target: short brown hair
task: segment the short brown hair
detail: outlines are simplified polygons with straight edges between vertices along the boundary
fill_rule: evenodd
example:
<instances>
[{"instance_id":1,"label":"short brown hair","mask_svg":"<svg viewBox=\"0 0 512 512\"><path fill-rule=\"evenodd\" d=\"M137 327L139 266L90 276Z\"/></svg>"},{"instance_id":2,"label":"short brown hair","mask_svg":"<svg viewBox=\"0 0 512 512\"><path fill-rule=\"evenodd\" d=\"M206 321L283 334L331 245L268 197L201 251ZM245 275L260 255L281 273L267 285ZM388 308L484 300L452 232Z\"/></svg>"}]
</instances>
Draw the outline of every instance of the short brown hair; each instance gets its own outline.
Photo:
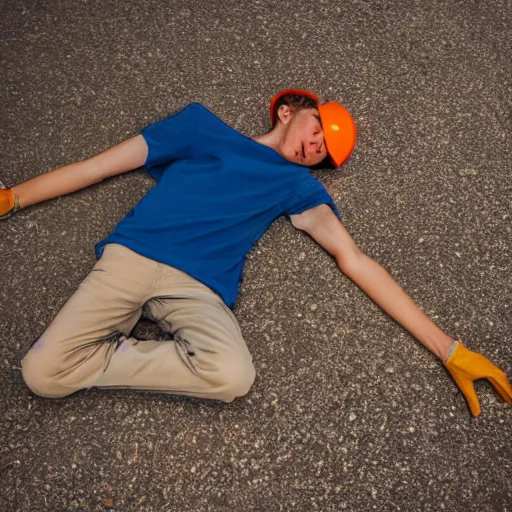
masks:
<instances>
[{"instance_id":1,"label":"short brown hair","mask_svg":"<svg viewBox=\"0 0 512 512\"><path fill-rule=\"evenodd\" d=\"M294 94L286 94L280 97L274 106L274 110L272 113L272 118L276 120L276 125L279 119L277 115L278 110L280 106L285 105L289 107L295 111L311 108L318 109L318 105L316 101L310 97L304 95Z\"/></svg>"}]
</instances>

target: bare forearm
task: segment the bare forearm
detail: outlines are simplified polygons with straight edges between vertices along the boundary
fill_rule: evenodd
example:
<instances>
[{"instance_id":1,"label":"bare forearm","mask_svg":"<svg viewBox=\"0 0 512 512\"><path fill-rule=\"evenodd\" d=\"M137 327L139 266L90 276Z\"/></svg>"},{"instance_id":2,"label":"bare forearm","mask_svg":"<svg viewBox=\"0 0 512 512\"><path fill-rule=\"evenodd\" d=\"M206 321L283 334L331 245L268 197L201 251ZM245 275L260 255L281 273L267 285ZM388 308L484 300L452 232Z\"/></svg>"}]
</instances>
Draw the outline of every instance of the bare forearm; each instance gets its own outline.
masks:
<instances>
[{"instance_id":1,"label":"bare forearm","mask_svg":"<svg viewBox=\"0 0 512 512\"><path fill-rule=\"evenodd\" d=\"M430 320L381 265L369 257L363 254L359 263L350 269L341 270L387 313L407 330L427 348L444 361L454 340L442 331L435 323Z\"/></svg>"},{"instance_id":2,"label":"bare forearm","mask_svg":"<svg viewBox=\"0 0 512 512\"><path fill-rule=\"evenodd\" d=\"M12 192L17 195L22 208L42 201L74 192L109 177L121 174L144 165L148 154L148 147L142 135L140 134L88 159L59 168L36 177L12 188Z\"/></svg>"},{"instance_id":3,"label":"bare forearm","mask_svg":"<svg viewBox=\"0 0 512 512\"><path fill-rule=\"evenodd\" d=\"M81 162L71 164L45 173L16 186L12 187L12 191L16 194L22 207L26 207L46 200L64 195L79 190L97 182L101 181L101 177L91 162L86 160Z\"/></svg>"}]
</instances>

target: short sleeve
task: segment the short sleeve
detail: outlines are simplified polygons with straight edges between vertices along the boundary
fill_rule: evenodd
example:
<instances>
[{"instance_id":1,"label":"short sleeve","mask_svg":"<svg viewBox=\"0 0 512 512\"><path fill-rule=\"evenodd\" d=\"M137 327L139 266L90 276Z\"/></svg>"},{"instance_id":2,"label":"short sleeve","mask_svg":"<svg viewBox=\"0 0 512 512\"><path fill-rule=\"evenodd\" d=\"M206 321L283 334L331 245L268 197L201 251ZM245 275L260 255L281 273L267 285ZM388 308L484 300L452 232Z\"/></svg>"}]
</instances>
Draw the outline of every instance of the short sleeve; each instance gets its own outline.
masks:
<instances>
[{"instance_id":1,"label":"short sleeve","mask_svg":"<svg viewBox=\"0 0 512 512\"><path fill-rule=\"evenodd\" d=\"M341 220L341 216L337 207L334 201L326 189L325 186L308 173L306 177L301 180L295 194L289 202L285 212L288 216L300 214L309 209L313 208L322 204L326 204L331 207L336 216Z\"/></svg>"},{"instance_id":2,"label":"short sleeve","mask_svg":"<svg viewBox=\"0 0 512 512\"><path fill-rule=\"evenodd\" d=\"M188 156L193 143L196 138L194 134L197 124L198 105L191 104L179 112L160 121L147 126L139 132L144 138L148 146L148 156L144 165L147 172L158 182L164 169L158 167L178 159L184 158Z\"/></svg>"}]
</instances>

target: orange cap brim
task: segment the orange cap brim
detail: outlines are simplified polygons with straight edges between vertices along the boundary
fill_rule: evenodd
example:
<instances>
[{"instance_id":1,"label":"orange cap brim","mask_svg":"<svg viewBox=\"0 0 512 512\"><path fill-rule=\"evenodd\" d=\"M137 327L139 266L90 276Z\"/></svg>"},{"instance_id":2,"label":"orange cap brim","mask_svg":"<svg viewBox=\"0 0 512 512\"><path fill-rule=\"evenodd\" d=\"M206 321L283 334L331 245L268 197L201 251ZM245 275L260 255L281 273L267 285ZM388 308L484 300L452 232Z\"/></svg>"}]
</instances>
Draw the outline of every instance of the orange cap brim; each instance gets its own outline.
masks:
<instances>
[{"instance_id":1,"label":"orange cap brim","mask_svg":"<svg viewBox=\"0 0 512 512\"><path fill-rule=\"evenodd\" d=\"M354 121L350 114L343 106L336 102L330 102L325 104L319 105L318 109L322 124L327 151L330 157L332 162L336 167L340 167L349 157L355 145L357 134L356 126Z\"/></svg>"}]
</instances>

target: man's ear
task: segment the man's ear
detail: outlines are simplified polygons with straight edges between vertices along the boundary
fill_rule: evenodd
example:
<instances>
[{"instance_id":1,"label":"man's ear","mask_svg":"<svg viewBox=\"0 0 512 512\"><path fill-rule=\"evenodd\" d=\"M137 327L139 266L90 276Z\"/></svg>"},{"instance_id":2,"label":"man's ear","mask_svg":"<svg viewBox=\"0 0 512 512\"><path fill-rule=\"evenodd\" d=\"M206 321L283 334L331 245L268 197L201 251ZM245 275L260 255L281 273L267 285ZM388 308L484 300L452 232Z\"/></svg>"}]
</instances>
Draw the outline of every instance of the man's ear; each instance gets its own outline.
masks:
<instances>
[{"instance_id":1,"label":"man's ear","mask_svg":"<svg viewBox=\"0 0 512 512\"><path fill-rule=\"evenodd\" d=\"M287 125L291 120L293 113L289 106L283 104L278 108L277 115L278 119L283 125Z\"/></svg>"}]
</instances>

